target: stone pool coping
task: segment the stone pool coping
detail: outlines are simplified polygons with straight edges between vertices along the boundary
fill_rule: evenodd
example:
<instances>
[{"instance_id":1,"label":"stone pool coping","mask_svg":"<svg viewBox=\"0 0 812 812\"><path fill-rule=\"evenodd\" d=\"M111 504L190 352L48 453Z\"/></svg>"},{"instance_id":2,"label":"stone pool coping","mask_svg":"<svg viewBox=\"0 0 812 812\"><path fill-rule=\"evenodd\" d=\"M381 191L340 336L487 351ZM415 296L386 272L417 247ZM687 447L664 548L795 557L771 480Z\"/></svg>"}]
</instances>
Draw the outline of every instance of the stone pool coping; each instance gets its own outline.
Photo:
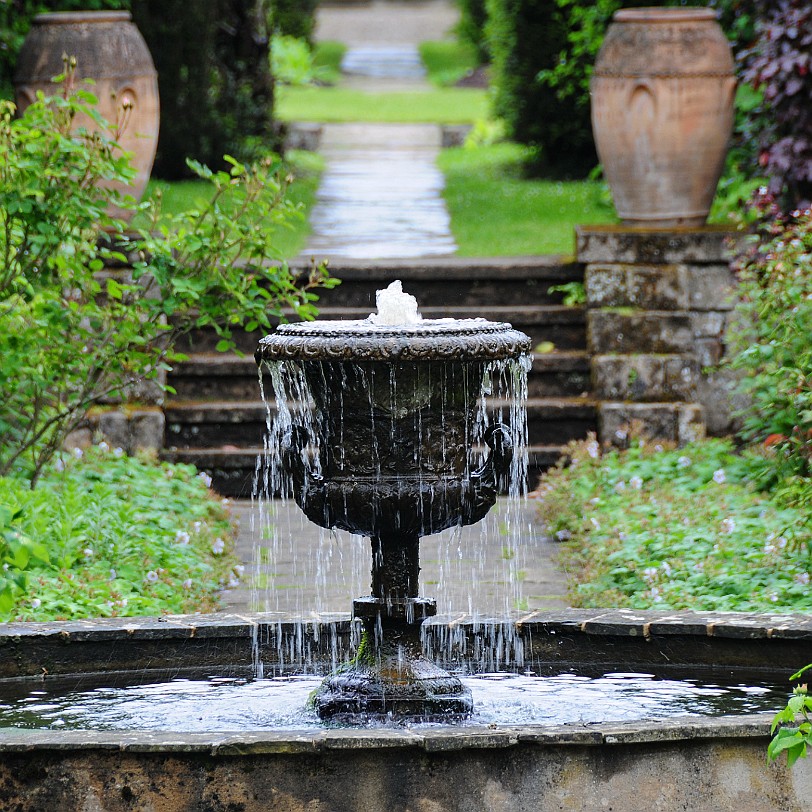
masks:
<instances>
[{"instance_id":1,"label":"stone pool coping","mask_svg":"<svg viewBox=\"0 0 812 812\"><path fill-rule=\"evenodd\" d=\"M812 659L812 616L786 613L682 612L582 609L566 609L511 614L504 617L439 616L424 623L430 652L442 652L438 659L464 669L482 662L482 651L499 665L527 665L542 674L588 665L597 670L629 665L667 675L690 669L699 675L730 671L780 683ZM26 622L0 624L0 681L47 678L82 673L104 674L133 671L181 673L195 668L232 674L252 669L258 658L270 669L294 671L299 666L311 671L335 658L346 657L351 649L352 622L346 613L297 618L277 613L231 614L112 618L38 623Z\"/></svg>"},{"instance_id":2,"label":"stone pool coping","mask_svg":"<svg viewBox=\"0 0 812 812\"><path fill-rule=\"evenodd\" d=\"M409 748L431 753L449 752L473 749L502 749L525 745L548 746L623 746L695 740L728 739L767 739L773 714L763 713L739 716L708 717L676 717L671 720L621 723L613 722L590 724L503 726L437 726L422 730L386 728L232 732L164 732L112 730L108 731L70 731L27 729L0 729L0 754L39 751L117 751L126 752L199 753L215 756L274 754L314 754L328 751Z\"/></svg>"}]
</instances>

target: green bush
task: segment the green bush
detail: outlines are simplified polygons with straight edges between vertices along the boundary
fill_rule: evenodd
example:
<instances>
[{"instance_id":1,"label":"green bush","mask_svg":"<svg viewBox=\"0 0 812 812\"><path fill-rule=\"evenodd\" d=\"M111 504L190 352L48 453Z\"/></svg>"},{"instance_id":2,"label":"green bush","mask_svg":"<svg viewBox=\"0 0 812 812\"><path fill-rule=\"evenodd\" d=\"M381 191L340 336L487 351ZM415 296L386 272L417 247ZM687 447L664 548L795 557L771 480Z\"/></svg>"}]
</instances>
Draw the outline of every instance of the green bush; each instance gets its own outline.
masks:
<instances>
[{"instance_id":1,"label":"green bush","mask_svg":"<svg viewBox=\"0 0 812 812\"><path fill-rule=\"evenodd\" d=\"M781 215L772 197L762 191L754 200L758 221L748 249L733 264L739 278L739 303L728 337L732 367L741 372L740 388L747 404L742 413L744 438L749 441L765 444L773 462L766 471L772 479L779 480L789 476L812 477L812 278L812 210L797 211L788 215Z\"/></svg>"},{"instance_id":2,"label":"green bush","mask_svg":"<svg viewBox=\"0 0 812 812\"><path fill-rule=\"evenodd\" d=\"M306 40L311 46L315 25L315 14L318 0L270 0L270 17L272 31L283 35Z\"/></svg>"},{"instance_id":3,"label":"green bush","mask_svg":"<svg viewBox=\"0 0 812 812\"><path fill-rule=\"evenodd\" d=\"M12 117L13 105L6 102L0 112L0 242L0 383L0 476L15 472L35 483L48 461L62 447L65 437L82 422L89 407L112 398L125 398L142 380L154 380L178 355L174 348L179 337L195 327L211 326L221 334L219 349L232 349L231 329L266 327L289 306L306 318L313 315L311 287L328 282L319 268L301 285L277 259L272 230L263 226L281 222L290 214L278 158L249 168L229 158L231 172L214 172L192 161L189 167L211 185L206 205L166 219L150 200L138 208L148 223L135 238L124 238L125 223L110 214L109 206L134 207L108 184L126 182L134 173L96 109L91 94L71 91L68 74L64 96L38 98L18 120ZM79 116L87 116L96 128L93 132L72 126ZM126 265L130 254L132 272L105 269L105 261ZM104 228L111 236L100 240Z\"/></svg>"},{"instance_id":4,"label":"green bush","mask_svg":"<svg viewBox=\"0 0 812 812\"><path fill-rule=\"evenodd\" d=\"M223 586L235 586L241 571L231 552L233 533L225 506L212 498L204 478L190 466L160 464L149 458L129 458L103 444L88 451L61 455L44 471L39 487L32 491L25 480L0 476L0 622L15 620L47 620L105 616L125 616L214 610Z\"/></svg>"},{"instance_id":5,"label":"green bush","mask_svg":"<svg viewBox=\"0 0 812 812\"><path fill-rule=\"evenodd\" d=\"M472 46L475 50L479 64L486 64L490 61L490 57L485 30L487 17L486 0L456 0L460 11L460 16L456 31L461 42Z\"/></svg>"},{"instance_id":6,"label":"green bush","mask_svg":"<svg viewBox=\"0 0 812 812\"><path fill-rule=\"evenodd\" d=\"M585 177L597 162L590 122L588 105L561 92L548 81L539 78L555 68L567 40L567 15L555 0L487 0L488 19L486 25L486 34L492 58L492 79L495 89L493 114L506 122L509 137L536 150L532 169L537 173L577 177Z\"/></svg>"},{"instance_id":7,"label":"green bush","mask_svg":"<svg viewBox=\"0 0 812 812\"><path fill-rule=\"evenodd\" d=\"M182 0L132 0L132 14L150 49L157 70L161 103L160 133L153 175L169 180L192 176L185 159L192 154L205 164L220 168L223 154L231 154L244 161L255 157L254 144L260 140L268 151L276 147L273 125L273 84L269 61L269 36L266 23L268 0L211 0L205 3Z\"/></svg>"}]
</instances>

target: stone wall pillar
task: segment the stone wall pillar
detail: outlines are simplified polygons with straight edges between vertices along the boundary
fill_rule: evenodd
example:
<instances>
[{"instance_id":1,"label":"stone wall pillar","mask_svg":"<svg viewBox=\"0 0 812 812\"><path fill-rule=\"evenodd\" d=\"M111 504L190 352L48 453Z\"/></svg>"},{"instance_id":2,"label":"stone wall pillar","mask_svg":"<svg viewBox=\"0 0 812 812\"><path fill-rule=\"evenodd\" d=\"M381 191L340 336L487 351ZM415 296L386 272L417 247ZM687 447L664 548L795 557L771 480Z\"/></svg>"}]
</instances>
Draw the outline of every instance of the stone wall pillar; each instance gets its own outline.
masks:
<instances>
[{"instance_id":1,"label":"stone wall pillar","mask_svg":"<svg viewBox=\"0 0 812 812\"><path fill-rule=\"evenodd\" d=\"M598 403L599 431L601 441L615 441L633 426L649 437L685 444L707 432L720 435L731 429L730 375L717 367L724 353L723 335L733 306L734 280L728 264L736 232L713 228L660 230L582 226L576 228L577 259L585 265L588 340L594 396Z\"/></svg>"}]
</instances>

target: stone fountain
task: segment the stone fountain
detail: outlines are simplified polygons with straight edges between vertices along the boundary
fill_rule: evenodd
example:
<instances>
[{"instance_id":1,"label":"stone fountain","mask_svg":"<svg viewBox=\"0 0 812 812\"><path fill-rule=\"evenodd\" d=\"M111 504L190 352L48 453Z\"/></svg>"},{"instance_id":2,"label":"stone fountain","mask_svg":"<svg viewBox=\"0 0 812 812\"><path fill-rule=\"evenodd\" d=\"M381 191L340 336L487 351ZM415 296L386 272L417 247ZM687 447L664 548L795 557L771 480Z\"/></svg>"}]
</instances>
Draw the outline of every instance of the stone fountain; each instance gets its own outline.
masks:
<instances>
[{"instance_id":1,"label":"stone fountain","mask_svg":"<svg viewBox=\"0 0 812 812\"><path fill-rule=\"evenodd\" d=\"M487 514L510 474L515 448L510 426L498 422L485 427L480 405L491 365L518 361L530 351L530 339L507 324L478 320L421 320L415 300L396 283L378 294L378 312L365 321L286 324L260 342L256 361L271 364L278 407L283 417L274 428L282 467L289 475L295 500L307 517L318 525L370 537L372 544L372 593L353 602L353 616L364 623L364 639L355 661L325 681L314 701L320 718L380 715L428 717L469 714L472 707L470 692L454 677L423 656L420 631L423 620L436 614L436 601L418 596L419 539L450 527L476 523ZM472 444L481 439L491 450L481 467L472 466ZM290 419L286 403L296 394L305 405L297 420Z\"/></svg>"}]
</instances>

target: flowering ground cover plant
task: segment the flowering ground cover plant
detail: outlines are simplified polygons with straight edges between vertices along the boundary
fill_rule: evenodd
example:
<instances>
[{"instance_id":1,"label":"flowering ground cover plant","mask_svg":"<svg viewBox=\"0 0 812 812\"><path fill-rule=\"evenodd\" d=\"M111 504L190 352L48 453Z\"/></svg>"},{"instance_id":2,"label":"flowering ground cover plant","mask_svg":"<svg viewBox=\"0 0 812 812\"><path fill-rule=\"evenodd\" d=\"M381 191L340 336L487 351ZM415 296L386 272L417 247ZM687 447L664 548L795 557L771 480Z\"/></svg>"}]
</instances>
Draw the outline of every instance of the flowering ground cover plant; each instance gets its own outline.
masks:
<instances>
[{"instance_id":1,"label":"flowering ground cover plant","mask_svg":"<svg viewBox=\"0 0 812 812\"><path fill-rule=\"evenodd\" d=\"M37 489L18 476L0 479L0 620L49 620L87 617L148 615L215 610L223 586L235 586L243 571L231 553L233 532L226 506L209 491L207 478L191 466L162 464L147 456L133 458L102 444L85 452L61 453L42 473Z\"/></svg>"},{"instance_id":2,"label":"flowering ground cover plant","mask_svg":"<svg viewBox=\"0 0 812 812\"><path fill-rule=\"evenodd\" d=\"M627 451L601 449L595 439L569 446L570 463L554 468L541 482L540 514L552 533L562 543L561 562L571 579L572 605L590 607L619 606L635 608L754 611L812 611L810 583L810 535L800 510L753 488L754 471L764 464L756 455L735 454L730 440L708 440L677 449L635 441Z\"/></svg>"}]
</instances>

